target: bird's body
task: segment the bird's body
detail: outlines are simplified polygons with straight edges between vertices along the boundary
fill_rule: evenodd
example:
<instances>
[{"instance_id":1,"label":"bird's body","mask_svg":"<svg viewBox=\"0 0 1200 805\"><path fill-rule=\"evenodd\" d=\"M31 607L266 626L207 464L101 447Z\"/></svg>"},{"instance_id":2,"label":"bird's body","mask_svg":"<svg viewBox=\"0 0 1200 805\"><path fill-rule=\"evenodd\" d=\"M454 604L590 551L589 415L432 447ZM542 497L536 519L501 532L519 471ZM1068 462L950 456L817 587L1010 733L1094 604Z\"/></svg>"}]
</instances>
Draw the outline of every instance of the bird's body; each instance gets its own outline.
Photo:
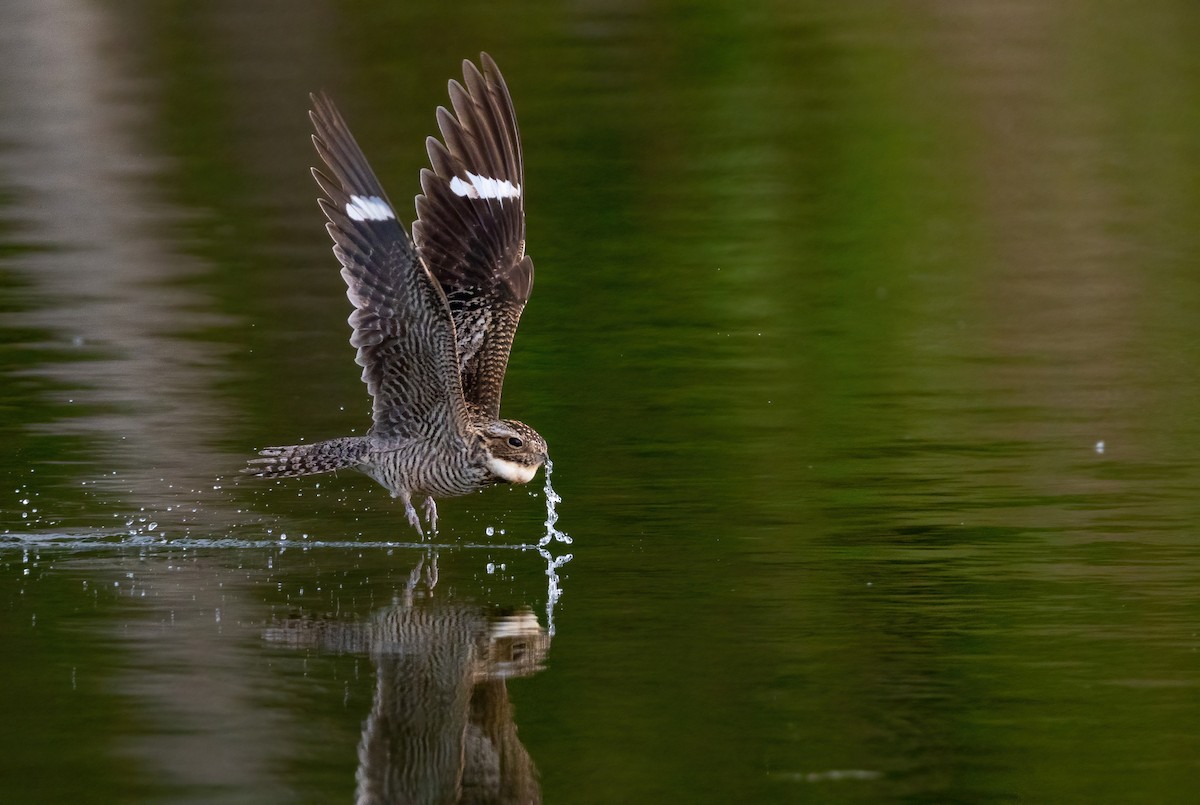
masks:
<instances>
[{"instance_id":1,"label":"bird's body","mask_svg":"<svg viewBox=\"0 0 1200 805\"><path fill-rule=\"evenodd\" d=\"M327 98L313 96L314 144L333 177L312 171L325 196L320 201L354 308L349 320L363 378L373 399L373 424L366 436L263 449L244 472L267 477L298 476L351 467L366 473L403 501L410 524L423 531L411 499L423 498L428 522L436 529L436 498L462 495L499 483L527 483L547 458L546 443L531 427L499 416L501 391L512 340L532 286L533 265L524 252L523 169L518 128L507 88L492 59L482 53L483 72L464 61L465 86L449 82L454 115L440 106L436 114L445 144L431 137L426 141L433 169L423 169L412 240L398 221L393 208L337 110Z\"/></svg>"}]
</instances>

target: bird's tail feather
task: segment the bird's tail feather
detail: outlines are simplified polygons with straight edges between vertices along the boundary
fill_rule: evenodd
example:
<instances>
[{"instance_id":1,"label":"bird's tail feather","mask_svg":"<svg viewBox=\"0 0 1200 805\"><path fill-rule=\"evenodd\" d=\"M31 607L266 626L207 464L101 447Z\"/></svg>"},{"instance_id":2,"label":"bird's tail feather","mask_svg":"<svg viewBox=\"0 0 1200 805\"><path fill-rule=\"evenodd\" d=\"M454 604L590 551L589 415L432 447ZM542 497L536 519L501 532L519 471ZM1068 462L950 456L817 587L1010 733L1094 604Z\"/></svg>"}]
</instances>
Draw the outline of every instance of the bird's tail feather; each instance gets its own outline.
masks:
<instances>
[{"instance_id":1,"label":"bird's tail feather","mask_svg":"<svg viewBox=\"0 0 1200 805\"><path fill-rule=\"evenodd\" d=\"M357 467L367 460L368 448L367 439L360 437L345 437L315 443L265 448L259 451L260 458L250 460L242 473L265 477L294 477L329 472L339 469Z\"/></svg>"}]
</instances>

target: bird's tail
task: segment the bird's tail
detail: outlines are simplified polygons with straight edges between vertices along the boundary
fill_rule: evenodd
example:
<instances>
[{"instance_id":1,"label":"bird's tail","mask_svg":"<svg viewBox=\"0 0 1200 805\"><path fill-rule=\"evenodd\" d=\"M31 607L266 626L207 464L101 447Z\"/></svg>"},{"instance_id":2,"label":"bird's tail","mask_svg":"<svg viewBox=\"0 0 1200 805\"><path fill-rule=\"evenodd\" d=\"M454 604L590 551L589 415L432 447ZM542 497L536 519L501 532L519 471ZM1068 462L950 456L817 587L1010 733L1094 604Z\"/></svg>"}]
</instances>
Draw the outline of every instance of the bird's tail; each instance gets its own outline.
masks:
<instances>
[{"instance_id":1,"label":"bird's tail","mask_svg":"<svg viewBox=\"0 0 1200 805\"><path fill-rule=\"evenodd\" d=\"M359 466L368 459L368 439L361 437L345 437L315 443L266 448L259 451L260 458L250 460L242 472L246 474L272 478L310 475Z\"/></svg>"}]
</instances>

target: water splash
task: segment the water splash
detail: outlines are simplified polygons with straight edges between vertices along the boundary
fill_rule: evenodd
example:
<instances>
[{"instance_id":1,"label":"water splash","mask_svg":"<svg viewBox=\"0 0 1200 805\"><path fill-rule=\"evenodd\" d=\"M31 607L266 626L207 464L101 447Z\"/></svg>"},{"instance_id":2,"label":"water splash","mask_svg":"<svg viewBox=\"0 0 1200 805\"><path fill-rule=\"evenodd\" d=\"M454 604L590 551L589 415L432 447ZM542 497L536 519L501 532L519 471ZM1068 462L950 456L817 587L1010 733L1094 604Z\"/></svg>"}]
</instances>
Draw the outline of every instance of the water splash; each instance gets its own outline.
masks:
<instances>
[{"instance_id":1,"label":"water splash","mask_svg":"<svg viewBox=\"0 0 1200 805\"><path fill-rule=\"evenodd\" d=\"M547 624L547 632L550 637L554 637L555 633L554 613L556 605L563 592L558 574L558 570L573 559L573 554L565 554L555 558L546 548L538 547L539 552L547 564L545 573L548 579L547 584L547 602L546 606Z\"/></svg>"},{"instance_id":2,"label":"water splash","mask_svg":"<svg viewBox=\"0 0 1200 805\"><path fill-rule=\"evenodd\" d=\"M558 503L562 502L561 498L552 487L551 478L553 467L552 462L548 457L545 463L545 482L544 493L547 510L547 518L545 522L546 532L538 543L538 547L544 547L552 541L556 541L568 544L573 542L572 538L567 534L557 529L556 526L559 516L556 509Z\"/></svg>"}]
</instances>

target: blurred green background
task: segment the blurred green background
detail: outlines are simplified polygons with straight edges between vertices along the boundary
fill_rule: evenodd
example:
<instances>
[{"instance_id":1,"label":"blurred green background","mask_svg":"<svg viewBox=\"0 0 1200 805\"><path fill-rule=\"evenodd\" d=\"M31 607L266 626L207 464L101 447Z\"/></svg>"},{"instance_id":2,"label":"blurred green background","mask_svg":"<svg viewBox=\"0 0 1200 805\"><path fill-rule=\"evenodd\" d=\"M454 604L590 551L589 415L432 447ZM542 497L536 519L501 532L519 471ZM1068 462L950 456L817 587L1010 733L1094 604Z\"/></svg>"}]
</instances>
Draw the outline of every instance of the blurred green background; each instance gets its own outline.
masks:
<instances>
[{"instance_id":1,"label":"blurred green background","mask_svg":"<svg viewBox=\"0 0 1200 805\"><path fill-rule=\"evenodd\" d=\"M574 539L557 607L539 554L518 549L544 534L541 483L443 502L439 585L417 596L420 612L530 609L556 628L541 671L507 680L516 725L546 802L1188 802L1200 771L1198 660L1200 358L1200 5L1182 0L1141 2L679 3L13 2L0 14L0 578L0 800L18 802L330 802L352 798L364 725L384 686L381 657L314 642L285 648L266 636L282 622L363 623L403 598L420 557L397 506L369 479L344 475L268 483L235 476L256 447L365 431L369 408L346 338L349 307L314 197L307 93L324 88L335 98L404 218L449 80L483 49L495 56L513 93L525 145L528 246L538 273L507 376L504 413L534 425L550 443L563 527Z\"/></svg>"}]
</instances>

